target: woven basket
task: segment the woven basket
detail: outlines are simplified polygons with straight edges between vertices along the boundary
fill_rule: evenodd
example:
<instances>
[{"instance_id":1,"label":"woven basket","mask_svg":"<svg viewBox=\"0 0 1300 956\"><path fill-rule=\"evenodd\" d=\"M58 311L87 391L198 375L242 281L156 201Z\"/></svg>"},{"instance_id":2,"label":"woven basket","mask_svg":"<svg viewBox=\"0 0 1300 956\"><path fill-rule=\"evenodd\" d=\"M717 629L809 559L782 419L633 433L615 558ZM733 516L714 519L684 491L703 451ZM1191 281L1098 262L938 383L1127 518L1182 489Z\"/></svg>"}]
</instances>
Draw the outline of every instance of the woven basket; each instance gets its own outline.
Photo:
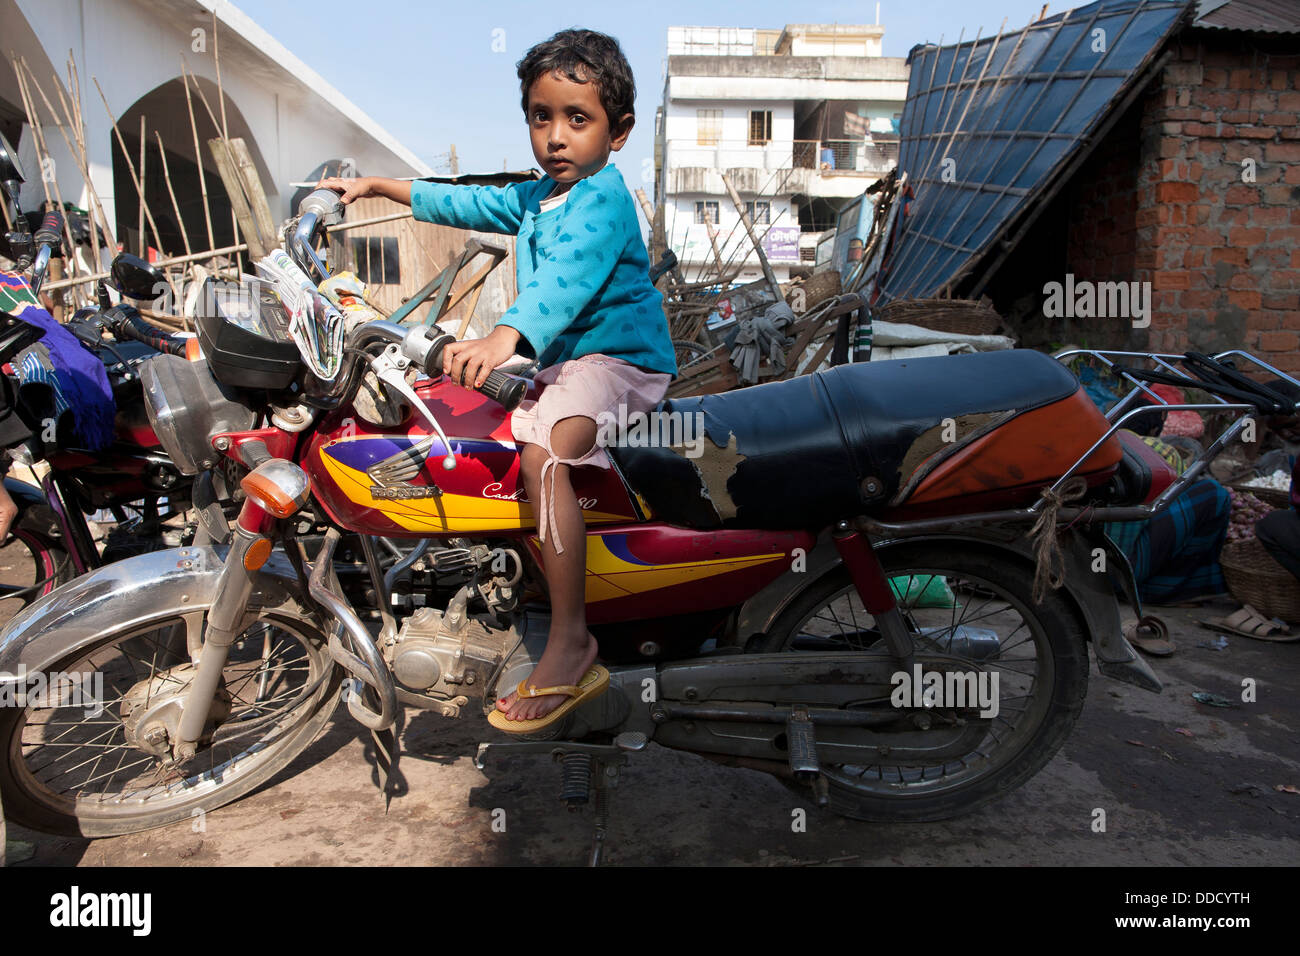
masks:
<instances>
[{"instance_id":1,"label":"woven basket","mask_svg":"<svg viewBox=\"0 0 1300 956\"><path fill-rule=\"evenodd\" d=\"M912 324L935 331L963 334L994 334L1002 327L1002 321L997 312L988 306L976 301L953 299L924 299L920 300L903 300L892 302L882 308L879 316L883 321Z\"/></svg>"},{"instance_id":2,"label":"woven basket","mask_svg":"<svg viewBox=\"0 0 1300 956\"><path fill-rule=\"evenodd\" d=\"M1241 493L1250 493L1266 504L1277 509L1286 509L1290 507L1290 500L1289 491L1260 487L1252 487L1240 482L1232 482L1227 486Z\"/></svg>"},{"instance_id":3,"label":"woven basket","mask_svg":"<svg viewBox=\"0 0 1300 956\"><path fill-rule=\"evenodd\" d=\"M1241 603L1251 605L1266 617L1277 617L1289 623L1300 623L1300 582L1271 556L1256 538L1226 544L1221 553L1220 561L1228 588L1233 597Z\"/></svg>"}]
</instances>

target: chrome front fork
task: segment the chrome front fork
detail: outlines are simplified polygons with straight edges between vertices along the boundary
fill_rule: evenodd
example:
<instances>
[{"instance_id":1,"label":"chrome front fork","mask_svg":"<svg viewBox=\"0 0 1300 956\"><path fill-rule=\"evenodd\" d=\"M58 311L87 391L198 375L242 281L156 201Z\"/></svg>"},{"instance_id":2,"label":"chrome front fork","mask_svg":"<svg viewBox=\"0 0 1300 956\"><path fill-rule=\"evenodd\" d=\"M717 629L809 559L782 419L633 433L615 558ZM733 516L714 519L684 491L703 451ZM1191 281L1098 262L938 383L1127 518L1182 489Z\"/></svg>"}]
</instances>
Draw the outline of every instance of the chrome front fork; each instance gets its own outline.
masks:
<instances>
[{"instance_id":1,"label":"chrome front fork","mask_svg":"<svg viewBox=\"0 0 1300 956\"><path fill-rule=\"evenodd\" d=\"M195 673L185 698L173 750L178 762L193 756L203 735L228 658L230 648L241 631L258 572L269 557L272 549L271 533L277 520L290 517L305 505L310 495L310 482L302 469L288 460L271 458L262 462L240 482L247 496L232 536L232 543L216 585L213 602L207 613L206 627Z\"/></svg>"}]
</instances>

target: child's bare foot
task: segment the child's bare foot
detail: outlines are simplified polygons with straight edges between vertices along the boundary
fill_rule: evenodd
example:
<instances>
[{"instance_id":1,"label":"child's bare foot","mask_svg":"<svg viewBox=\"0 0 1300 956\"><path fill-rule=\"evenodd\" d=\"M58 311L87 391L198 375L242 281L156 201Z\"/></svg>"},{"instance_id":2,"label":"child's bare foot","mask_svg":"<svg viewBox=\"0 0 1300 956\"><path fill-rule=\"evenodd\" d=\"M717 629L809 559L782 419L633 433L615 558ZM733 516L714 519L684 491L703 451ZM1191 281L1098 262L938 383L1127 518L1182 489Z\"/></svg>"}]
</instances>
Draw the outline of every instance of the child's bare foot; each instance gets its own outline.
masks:
<instances>
[{"instance_id":1,"label":"child's bare foot","mask_svg":"<svg viewBox=\"0 0 1300 956\"><path fill-rule=\"evenodd\" d=\"M575 638L564 639L552 631L542 656L532 674L527 679L527 686L537 688L576 684L595 662L598 655L598 647L595 638L585 630ZM497 702L497 708L511 720L525 720L541 718L564 703L568 698L562 695L519 698L513 690Z\"/></svg>"}]
</instances>

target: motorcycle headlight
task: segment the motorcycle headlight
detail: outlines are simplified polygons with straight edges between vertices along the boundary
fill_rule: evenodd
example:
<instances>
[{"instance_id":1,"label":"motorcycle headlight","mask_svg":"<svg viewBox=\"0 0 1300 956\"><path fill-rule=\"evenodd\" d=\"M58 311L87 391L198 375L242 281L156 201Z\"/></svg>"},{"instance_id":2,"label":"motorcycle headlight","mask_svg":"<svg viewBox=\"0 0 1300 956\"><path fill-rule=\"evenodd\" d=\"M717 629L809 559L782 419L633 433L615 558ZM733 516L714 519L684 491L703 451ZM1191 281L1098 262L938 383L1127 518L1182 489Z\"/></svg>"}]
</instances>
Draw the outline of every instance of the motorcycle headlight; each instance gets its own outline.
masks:
<instances>
[{"instance_id":1,"label":"motorcycle headlight","mask_svg":"<svg viewBox=\"0 0 1300 956\"><path fill-rule=\"evenodd\" d=\"M218 383L204 360L190 361L175 355L159 354L143 362L139 368L149 420L160 442L179 470L186 475L194 475L216 463L218 456L211 443L212 436L225 432L250 430L256 422L256 412L239 401L238 396Z\"/></svg>"}]
</instances>

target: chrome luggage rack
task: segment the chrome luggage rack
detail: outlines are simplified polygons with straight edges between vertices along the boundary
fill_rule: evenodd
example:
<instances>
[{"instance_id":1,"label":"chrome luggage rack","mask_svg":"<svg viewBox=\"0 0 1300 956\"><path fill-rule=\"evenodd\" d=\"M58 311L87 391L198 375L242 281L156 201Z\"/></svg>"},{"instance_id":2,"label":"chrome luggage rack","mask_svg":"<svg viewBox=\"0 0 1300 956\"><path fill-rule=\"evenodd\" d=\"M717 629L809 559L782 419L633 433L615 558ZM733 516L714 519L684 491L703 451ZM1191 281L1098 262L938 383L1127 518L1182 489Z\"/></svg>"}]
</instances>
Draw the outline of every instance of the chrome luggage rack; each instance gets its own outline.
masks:
<instances>
[{"instance_id":1,"label":"chrome luggage rack","mask_svg":"<svg viewBox=\"0 0 1300 956\"><path fill-rule=\"evenodd\" d=\"M1111 427L1029 507L889 523L865 516L856 519L855 526L871 534L898 536L947 529L962 525L1035 521L1051 499L1058 501L1065 484L1131 419L1142 414L1166 414L1175 411L1237 412L1237 417L1190 463L1184 472L1151 502L1139 505L1110 507L1091 504L1060 504L1056 520L1072 522L1086 515L1085 520L1116 521L1145 520L1164 509L1177 494L1200 477L1214 457L1244 429L1253 416L1287 415L1300 411L1300 402L1244 378L1241 369L1220 364L1237 358L1300 389L1300 381L1243 350L1229 350L1209 357L1194 353L1156 353L1093 349L1070 349L1054 356L1069 368L1073 361L1084 355L1101 364L1110 373L1134 386L1104 414ZM1210 396L1206 402L1173 404L1164 400L1149 387L1149 382L1173 384L1182 389L1198 389ZM1213 373L1234 383L1229 385L1206 378ZM1139 403L1143 397L1151 404Z\"/></svg>"}]
</instances>

